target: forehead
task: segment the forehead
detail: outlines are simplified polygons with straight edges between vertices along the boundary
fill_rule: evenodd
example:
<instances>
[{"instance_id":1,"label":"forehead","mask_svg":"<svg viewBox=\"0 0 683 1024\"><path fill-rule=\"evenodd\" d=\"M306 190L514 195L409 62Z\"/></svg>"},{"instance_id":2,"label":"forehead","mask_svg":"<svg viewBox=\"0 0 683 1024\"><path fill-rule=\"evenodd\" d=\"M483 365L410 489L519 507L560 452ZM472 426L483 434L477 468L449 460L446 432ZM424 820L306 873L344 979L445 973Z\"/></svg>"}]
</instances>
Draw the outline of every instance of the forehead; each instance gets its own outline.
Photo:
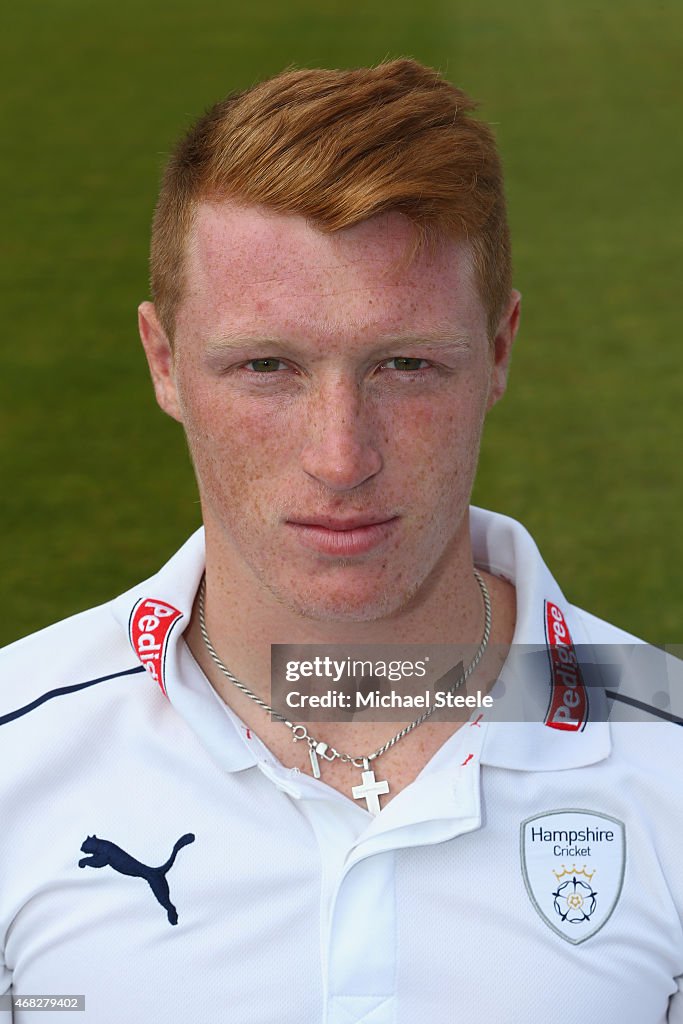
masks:
<instances>
[{"instance_id":1,"label":"forehead","mask_svg":"<svg viewBox=\"0 0 683 1024\"><path fill-rule=\"evenodd\" d=\"M445 240L411 258L415 238L412 224L400 214L384 214L339 232L323 233L300 216L223 202L199 204L188 244L184 292L178 313L178 333L263 332L267 336L312 334L317 338L348 332L414 333L421 330L446 330L451 323L462 329L486 331L485 312L477 292L469 247L460 242Z\"/></svg>"}]
</instances>

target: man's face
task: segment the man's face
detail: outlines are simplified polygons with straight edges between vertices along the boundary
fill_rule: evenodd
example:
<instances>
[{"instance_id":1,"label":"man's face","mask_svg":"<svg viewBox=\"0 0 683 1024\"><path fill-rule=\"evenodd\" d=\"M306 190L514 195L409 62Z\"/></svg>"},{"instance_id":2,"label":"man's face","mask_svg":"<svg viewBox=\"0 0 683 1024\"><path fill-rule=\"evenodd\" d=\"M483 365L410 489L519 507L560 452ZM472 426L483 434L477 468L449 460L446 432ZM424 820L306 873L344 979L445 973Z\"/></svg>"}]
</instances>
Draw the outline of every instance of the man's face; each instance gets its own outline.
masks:
<instances>
[{"instance_id":1,"label":"man's face","mask_svg":"<svg viewBox=\"0 0 683 1024\"><path fill-rule=\"evenodd\" d=\"M493 347L487 339L485 309L477 293L468 248L452 241L408 264L405 256L413 231L401 215L385 215L332 235L323 235L302 218L224 203L201 205L190 244L185 291L178 313L173 356L149 303L141 306L141 329L161 407L183 423L198 479L209 553L245 592L318 620L369 621L397 613L463 562L467 552L467 511L485 413L504 391L508 355L518 316L515 297Z\"/></svg>"}]
</instances>

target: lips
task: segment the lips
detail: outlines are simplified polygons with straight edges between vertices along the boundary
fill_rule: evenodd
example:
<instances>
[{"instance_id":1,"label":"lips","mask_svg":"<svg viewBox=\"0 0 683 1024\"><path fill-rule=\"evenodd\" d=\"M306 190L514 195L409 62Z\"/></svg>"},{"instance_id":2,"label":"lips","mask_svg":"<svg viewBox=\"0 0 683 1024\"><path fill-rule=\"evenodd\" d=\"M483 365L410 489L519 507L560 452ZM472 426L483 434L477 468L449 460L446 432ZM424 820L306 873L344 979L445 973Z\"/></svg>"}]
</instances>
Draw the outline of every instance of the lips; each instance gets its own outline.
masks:
<instances>
[{"instance_id":1,"label":"lips","mask_svg":"<svg viewBox=\"0 0 683 1024\"><path fill-rule=\"evenodd\" d=\"M317 516L299 520L287 520L286 525L303 546L320 554L346 558L367 553L385 543L397 527L399 520L396 516L365 515L349 517Z\"/></svg>"},{"instance_id":2,"label":"lips","mask_svg":"<svg viewBox=\"0 0 683 1024\"><path fill-rule=\"evenodd\" d=\"M376 516L358 516L345 518L329 516L323 516L287 521L294 525L301 526L321 527L336 532L343 532L378 524L389 521L396 517L384 515Z\"/></svg>"}]
</instances>

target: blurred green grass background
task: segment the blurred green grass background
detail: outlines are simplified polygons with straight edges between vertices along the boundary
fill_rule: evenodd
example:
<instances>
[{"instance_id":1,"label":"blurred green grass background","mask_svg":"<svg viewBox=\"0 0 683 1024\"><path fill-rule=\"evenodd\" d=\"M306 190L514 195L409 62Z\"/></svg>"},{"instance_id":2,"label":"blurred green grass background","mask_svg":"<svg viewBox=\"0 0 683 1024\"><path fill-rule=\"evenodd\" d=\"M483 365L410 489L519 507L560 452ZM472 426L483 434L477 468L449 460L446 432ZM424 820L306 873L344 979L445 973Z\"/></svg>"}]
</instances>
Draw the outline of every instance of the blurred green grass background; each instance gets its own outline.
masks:
<instances>
[{"instance_id":1,"label":"blurred green grass background","mask_svg":"<svg viewBox=\"0 0 683 1024\"><path fill-rule=\"evenodd\" d=\"M434 66L483 102L480 115L495 124L507 171L517 284L524 294L524 318L507 399L491 414L474 501L520 518L532 532L569 599L657 644L681 641L683 614L681 423L683 361L679 336L680 278L683 262L683 95L680 82L683 7L675 1L595 5L591 0L528 0L517 6L501 0L342 3L337 0L258 0L245 6L207 0L194 3L73 0L26 0L7 16L0 40L3 116L2 360L0 406L3 556L1 642L106 599L156 570L199 522L198 503L181 430L156 409L136 333L135 306L146 295L148 229L164 155L181 129L216 98L287 66L352 66L408 54Z\"/></svg>"}]
</instances>

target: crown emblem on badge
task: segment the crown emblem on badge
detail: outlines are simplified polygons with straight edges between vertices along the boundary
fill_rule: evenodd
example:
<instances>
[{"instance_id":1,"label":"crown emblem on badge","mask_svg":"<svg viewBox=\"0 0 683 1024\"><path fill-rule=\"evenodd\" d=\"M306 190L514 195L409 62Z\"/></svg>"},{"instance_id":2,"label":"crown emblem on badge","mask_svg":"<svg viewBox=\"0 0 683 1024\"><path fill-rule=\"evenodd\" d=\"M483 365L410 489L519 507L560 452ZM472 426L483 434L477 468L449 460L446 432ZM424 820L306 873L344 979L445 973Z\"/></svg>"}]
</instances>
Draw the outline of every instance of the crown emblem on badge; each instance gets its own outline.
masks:
<instances>
[{"instance_id":1,"label":"crown emblem on badge","mask_svg":"<svg viewBox=\"0 0 683 1024\"><path fill-rule=\"evenodd\" d=\"M553 869L553 873L556 877L558 881L566 876L583 876L590 882L596 872L594 871L590 872L586 869L586 865L584 864L582 869L578 870L574 864L570 870L566 869L565 865L561 865L562 869L559 873Z\"/></svg>"}]
</instances>

